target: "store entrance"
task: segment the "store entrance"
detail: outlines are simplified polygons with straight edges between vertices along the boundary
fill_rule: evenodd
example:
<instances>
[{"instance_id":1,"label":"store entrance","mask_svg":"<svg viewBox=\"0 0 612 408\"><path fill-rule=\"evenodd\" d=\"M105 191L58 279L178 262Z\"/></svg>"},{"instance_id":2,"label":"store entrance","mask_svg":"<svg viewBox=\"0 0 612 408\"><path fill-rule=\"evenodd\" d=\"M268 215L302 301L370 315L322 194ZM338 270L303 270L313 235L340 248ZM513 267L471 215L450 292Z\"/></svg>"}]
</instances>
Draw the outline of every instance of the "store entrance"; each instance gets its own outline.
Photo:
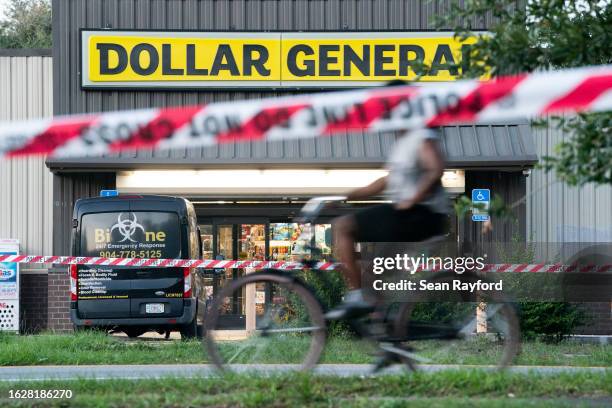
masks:
<instances>
[{"instance_id":1,"label":"store entrance","mask_svg":"<svg viewBox=\"0 0 612 408\"><path fill-rule=\"evenodd\" d=\"M302 235L305 225L291 222L285 219L255 218L228 218L224 217L207 220L200 220L200 228L202 236L203 255L204 259L229 260L256 260L299 261L308 256L308 243ZM236 293L230 298L226 298L221 312L223 316L222 323L225 329L244 327L246 314L245 293ZM220 289L231 281L247 274L255 272L254 268L239 268L235 269L218 269L211 273L205 275L203 285L206 289L207 298L211 299L218 294ZM331 256L332 250L332 243L331 224L316 224L314 232L313 243L326 255Z\"/></svg>"}]
</instances>

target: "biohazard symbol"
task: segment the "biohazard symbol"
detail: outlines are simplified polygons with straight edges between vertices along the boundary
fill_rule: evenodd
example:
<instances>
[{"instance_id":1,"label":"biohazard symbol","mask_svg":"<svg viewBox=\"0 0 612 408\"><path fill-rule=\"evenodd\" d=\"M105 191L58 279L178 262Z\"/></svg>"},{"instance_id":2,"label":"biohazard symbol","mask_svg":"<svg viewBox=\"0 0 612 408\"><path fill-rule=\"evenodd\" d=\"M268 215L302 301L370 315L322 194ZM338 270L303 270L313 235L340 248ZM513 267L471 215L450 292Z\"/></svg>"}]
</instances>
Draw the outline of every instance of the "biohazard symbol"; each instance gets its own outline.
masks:
<instances>
[{"instance_id":1,"label":"biohazard symbol","mask_svg":"<svg viewBox=\"0 0 612 408\"><path fill-rule=\"evenodd\" d=\"M137 223L137 218L135 213L131 213L133 217L133 220L128 219L122 220L122 213L120 213L118 217L118 222L112 226L110 232L112 233L116 228L123 237L123 238L120 242L128 240L132 242L137 242L132 237L137 229L141 229L144 233L145 231L143 226Z\"/></svg>"}]
</instances>

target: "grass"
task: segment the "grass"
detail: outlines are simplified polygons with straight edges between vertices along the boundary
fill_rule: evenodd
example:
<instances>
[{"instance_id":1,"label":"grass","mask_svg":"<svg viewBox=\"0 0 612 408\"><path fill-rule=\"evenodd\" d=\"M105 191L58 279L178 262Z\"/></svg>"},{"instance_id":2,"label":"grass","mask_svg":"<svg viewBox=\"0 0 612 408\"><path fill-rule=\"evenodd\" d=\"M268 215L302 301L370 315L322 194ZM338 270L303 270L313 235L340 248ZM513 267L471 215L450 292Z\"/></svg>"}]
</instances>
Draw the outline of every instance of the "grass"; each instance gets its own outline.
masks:
<instances>
[{"instance_id":1,"label":"grass","mask_svg":"<svg viewBox=\"0 0 612 408\"><path fill-rule=\"evenodd\" d=\"M99 333L85 333L65 335L46 334L23 336L0 334L0 366L21 365L74 365L97 364L155 364L204 363L208 362L200 341L129 341ZM560 365L612 367L612 345L583 344L572 342L564 342L557 344L547 344L539 342L525 342L522 347L522 353L514 363L518 365ZM473 344L459 343L453 348L444 348L445 343L431 341L416 343L419 356L432 358L435 363L480 365L494 363L495 346L483 347L477 343ZM341 338L334 338L328 340L321 363L372 363L374 348L365 342ZM261 362L276 363L296 362L304 349L299 340L286 339L273 345L269 354L261 356ZM224 344L224 348L229 349L237 347L236 342Z\"/></svg>"},{"instance_id":2,"label":"grass","mask_svg":"<svg viewBox=\"0 0 612 408\"><path fill-rule=\"evenodd\" d=\"M90 380L33 382L27 383L0 383L0 406L47 407L149 407L210 406L279 407L302 406L327 407L367 407L376 406L387 407L420 406L424 407L473 406L517 406L609 406L612 401L612 373L600 374L585 373L548 376L535 374L521 375L506 373L490 373L460 370L435 373L418 373L407 376L398 375L362 378L357 377L343 378L302 374L289 374L264 377L258 376L235 375L202 379L117 380L99 381ZM8 400L9 391L18 389L71 389L74 397L69 400Z\"/></svg>"}]
</instances>

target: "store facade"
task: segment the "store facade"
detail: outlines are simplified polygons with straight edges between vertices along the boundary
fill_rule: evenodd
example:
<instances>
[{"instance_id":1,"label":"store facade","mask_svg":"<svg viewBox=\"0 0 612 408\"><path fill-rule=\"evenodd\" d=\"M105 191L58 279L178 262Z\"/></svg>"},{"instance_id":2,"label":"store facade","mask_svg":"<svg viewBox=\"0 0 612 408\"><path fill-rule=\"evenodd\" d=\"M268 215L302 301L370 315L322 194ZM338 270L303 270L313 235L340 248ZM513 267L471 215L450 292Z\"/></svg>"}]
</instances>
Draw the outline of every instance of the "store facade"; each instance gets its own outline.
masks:
<instances>
[{"instance_id":1,"label":"store facade","mask_svg":"<svg viewBox=\"0 0 612 408\"><path fill-rule=\"evenodd\" d=\"M125 0L121 1L53 0L53 103L55 115L196 104L267 97L349 86L371 86L395 78L412 79L411 61L422 57L438 65L438 77L427 78L431 87L438 81L453 80L457 73L447 63L460 60L462 44L457 43L449 32L434 32L429 19L440 12L433 3L410 1L308 0L286 1ZM220 259L296 259L303 255L297 238L302 227L294 220L304 202L312 196L343 193L383 175L382 167L399 134L354 135L329 138L241 143L215 147L159 151L124 152L113 156L75 159L47 159L47 166L53 173L53 254L69 254L72 207L78 198L98 195L101 189L117 189L121 193L177 195L187 197L195 204L203 240L205 257ZM493 123L484 125L447 127L438 129L448 161L443 183L452 197L475 188L488 188L509 202L519 201L526 193L526 176L537 159L528 123ZM333 252L331 219L385 198L379 197L370 202L355 203L326 212L316 230L316 243L329 255ZM517 234L525 237L525 207L522 203L515 207L518 222L499 225L488 239L506 241ZM483 239L475 222L452 218L453 233L457 240L474 241ZM228 280L244 271L226 271Z\"/></svg>"}]
</instances>

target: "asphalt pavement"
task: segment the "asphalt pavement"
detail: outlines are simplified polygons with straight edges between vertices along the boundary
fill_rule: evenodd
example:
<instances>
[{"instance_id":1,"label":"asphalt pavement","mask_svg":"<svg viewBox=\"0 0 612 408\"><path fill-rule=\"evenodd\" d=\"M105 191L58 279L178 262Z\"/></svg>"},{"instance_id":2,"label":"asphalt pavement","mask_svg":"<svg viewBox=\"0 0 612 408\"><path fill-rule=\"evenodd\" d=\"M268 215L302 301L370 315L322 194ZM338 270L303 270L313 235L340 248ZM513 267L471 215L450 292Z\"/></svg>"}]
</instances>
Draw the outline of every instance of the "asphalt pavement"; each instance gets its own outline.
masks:
<instances>
[{"instance_id":1,"label":"asphalt pavement","mask_svg":"<svg viewBox=\"0 0 612 408\"><path fill-rule=\"evenodd\" d=\"M187 378L215 376L219 374L211 364L183 364L181 365L93 365L71 366L20 366L0 367L0 381L6 382L46 380L52 380L95 379L99 380L118 379L149 379L169 377L178 377ZM548 375L563 373L576 373L585 372L604 373L612 369L601 367L540 366L514 366L507 369L511 373L528 373L533 372ZM315 374L340 376L342 377L371 375L371 365L365 364L321 364L314 370ZM267 375L295 370L297 366L287 364L283 365L268 364L264 365L245 365L237 366L235 371L242 373L256 373L260 375ZM446 370L468 369L493 371L497 368L493 366L439 365L419 365L420 370L426 372L434 372ZM380 372L376 375L407 373L403 366L397 365Z\"/></svg>"}]
</instances>

